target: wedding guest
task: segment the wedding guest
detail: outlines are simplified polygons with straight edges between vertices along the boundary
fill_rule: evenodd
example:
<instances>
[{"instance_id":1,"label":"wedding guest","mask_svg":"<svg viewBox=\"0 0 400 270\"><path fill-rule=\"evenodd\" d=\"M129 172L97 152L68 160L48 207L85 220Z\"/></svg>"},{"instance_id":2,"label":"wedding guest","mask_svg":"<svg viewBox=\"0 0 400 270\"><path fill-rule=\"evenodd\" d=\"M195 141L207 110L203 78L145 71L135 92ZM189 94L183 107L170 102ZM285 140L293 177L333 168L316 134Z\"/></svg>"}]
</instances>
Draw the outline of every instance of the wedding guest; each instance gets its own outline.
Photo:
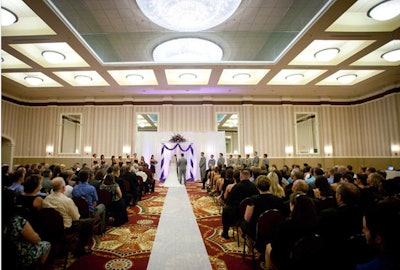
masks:
<instances>
[{"instance_id":1,"label":"wedding guest","mask_svg":"<svg viewBox=\"0 0 400 270\"><path fill-rule=\"evenodd\" d=\"M17 196L21 195L24 191L23 182L25 177L26 169L24 168L20 169L17 169L12 175L13 183L7 188L10 190L14 191L16 195Z\"/></svg>"},{"instance_id":2,"label":"wedding guest","mask_svg":"<svg viewBox=\"0 0 400 270\"><path fill-rule=\"evenodd\" d=\"M42 184L42 192L49 193L50 193L51 187L52 170L46 169L42 172L43 179Z\"/></svg>"},{"instance_id":3,"label":"wedding guest","mask_svg":"<svg viewBox=\"0 0 400 270\"><path fill-rule=\"evenodd\" d=\"M49 255L51 247L50 243L46 241L41 241L41 239L37 232L33 229L30 223L24 218L18 215L17 216L15 201L15 193L7 189L3 189L2 194L2 228L3 268L6 264L11 269L32 269L36 263L40 264L42 269ZM15 266L10 267L11 263ZM8 259L7 263L3 262Z\"/></svg>"},{"instance_id":4,"label":"wedding guest","mask_svg":"<svg viewBox=\"0 0 400 270\"><path fill-rule=\"evenodd\" d=\"M103 182L99 188L109 191L111 195L111 204L108 206L107 213L108 211L113 219L113 225L118 226L122 225L128 221L128 216L125 203L122 197L122 192L119 185L115 181L114 174L107 174Z\"/></svg>"},{"instance_id":5,"label":"wedding guest","mask_svg":"<svg viewBox=\"0 0 400 270\"><path fill-rule=\"evenodd\" d=\"M2 175L1 179L2 183L2 187L8 187L12 184L13 180L12 181L10 166L7 164L2 164Z\"/></svg>"},{"instance_id":6,"label":"wedding guest","mask_svg":"<svg viewBox=\"0 0 400 270\"><path fill-rule=\"evenodd\" d=\"M243 169L240 174L240 182L233 187L229 195L225 206L222 213L222 217L223 231L221 235L224 239L229 239L229 233L228 235L229 228L239 216L239 207L240 203L243 199L253 195L260 194L257 188L250 180L250 169Z\"/></svg>"}]
</instances>

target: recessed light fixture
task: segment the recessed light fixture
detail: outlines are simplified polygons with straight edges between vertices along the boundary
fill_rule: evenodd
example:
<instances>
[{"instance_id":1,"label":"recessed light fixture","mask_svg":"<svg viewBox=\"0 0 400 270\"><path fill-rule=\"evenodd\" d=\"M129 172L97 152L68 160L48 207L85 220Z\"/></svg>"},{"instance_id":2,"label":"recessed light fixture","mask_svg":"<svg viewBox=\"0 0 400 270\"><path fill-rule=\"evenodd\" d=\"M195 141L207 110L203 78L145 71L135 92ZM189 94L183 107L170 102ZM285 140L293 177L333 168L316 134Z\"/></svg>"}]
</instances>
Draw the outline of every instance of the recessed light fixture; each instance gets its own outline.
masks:
<instances>
[{"instance_id":1,"label":"recessed light fixture","mask_svg":"<svg viewBox=\"0 0 400 270\"><path fill-rule=\"evenodd\" d=\"M234 13L241 3L241 0L217 0L184 0L136 0L139 7L146 17L159 26L175 31L184 32L190 32L206 30L220 24L229 18Z\"/></svg>"},{"instance_id":2,"label":"recessed light fixture","mask_svg":"<svg viewBox=\"0 0 400 270\"><path fill-rule=\"evenodd\" d=\"M385 53L381 55L381 58L389 62L395 62L400 61L400 49L396 49Z\"/></svg>"},{"instance_id":3,"label":"recessed light fixture","mask_svg":"<svg viewBox=\"0 0 400 270\"><path fill-rule=\"evenodd\" d=\"M304 75L302 74L293 74L286 76L285 79L290 82L292 83L296 83L301 81L304 77Z\"/></svg>"},{"instance_id":4,"label":"recessed light fixture","mask_svg":"<svg viewBox=\"0 0 400 270\"><path fill-rule=\"evenodd\" d=\"M64 54L54 51L50 50L46 50L42 52L42 56L44 57L47 62L57 64L55 63L60 63L66 59L66 57Z\"/></svg>"},{"instance_id":5,"label":"recessed light fixture","mask_svg":"<svg viewBox=\"0 0 400 270\"><path fill-rule=\"evenodd\" d=\"M186 81L191 81L197 79L197 75L193 73L183 73L179 75L179 79Z\"/></svg>"},{"instance_id":6,"label":"recessed light fixture","mask_svg":"<svg viewBox=\"0 0 400 270\"><path fill-rule=\"evenodd\" d=\"M142 75L138 74L128 74L127 76L126 74L126 79L130 81L131 82L136 82L141 81L145 78Z\"/></svg>"},{"instance_id":7,"label":"recessed light fixture","mask_svg":"<svg viewBox=\"0 0 400 270\"><path fill-rule=\"evenodd\" d=\"M24 79L27 83L33 86L36 86L42 84L44 80L42 78L34 76L26 76Z\"/></svg>"},{"instance_id":8,"label":"recessed light fixture","mask_svg":"<svg viewBox=\"0 0 400 270\"><path fill-rule=\"evenodd\" d=\"M93 80L92 77L85 75L77 75L73 78L80 84L85 84L89 83Z\"/></svg>"},{"instance_id":9,"label":"recessed light fixture","mask_svg":"<svg viewBox=\"0 0 400 270\"><path fill-rule=\"evenodd\" d=\"M336 48L328 48L319 51L314 54L314 56L317 60L325 62L329 61L333 59L337 56L340 51L340 49Z\"/></svg>"},{"instance_id":10,"label":"recessed light fixture","mask_svg":"<svg viewBox=\"0 0 400 270\"><path fill-rule=\"evenodd\" d=\"M1 8L1 26L8 26L13 24L17 22L18 20L18 16L11 11L6 8L2 7Z\"/></svg>"},{"instance_id":11,"label":"recessed light fixture","mask_svg":"<svg viewBox=\"0 0 400 270\"><path fill-rule=\"evenodd\" d=\"M398 0L386 0L388 1L383 1L372 7L367 13L367 15L373 19L380 21L386 21L391 19L394 18L400 14L400 1Z\"/></svg>"},{"instance_id":12,"label":"recessed light fixture","mask_svg":"<svg viewBox=\"0 0 400 270\"><path fill-rule=\"evenodd\" d=\"M337 79L338 81L344 84L348 84L354 81L357 77L357 75L355 74L346 74L348 75L344 75L337 77Z\"/></svg>"},{"instance_id":13,"label":"recessed light fixture","mask_svg":"<svg viewBox=\"0 0 400 270\"><path fill-rule=\"evenodd\" d=\"M154 61L159 62L213 62L222 60L223 53L222 49L216 44L210 41L198 38L179 38L164 42L157 46L153 51L153 57Z\"/></svg>"},{"instance_id":14,"label":"recessed light fixture","mask_svg":"<svg viewBox=\"0 0 400 270\"><path fill-rule=\"evenodd\" d=\"M232 78L237 81L242 82L244 82L251 78L251 75L248 73L238 73L234 75L233 74Z\"/></svg>"}]
</instances>

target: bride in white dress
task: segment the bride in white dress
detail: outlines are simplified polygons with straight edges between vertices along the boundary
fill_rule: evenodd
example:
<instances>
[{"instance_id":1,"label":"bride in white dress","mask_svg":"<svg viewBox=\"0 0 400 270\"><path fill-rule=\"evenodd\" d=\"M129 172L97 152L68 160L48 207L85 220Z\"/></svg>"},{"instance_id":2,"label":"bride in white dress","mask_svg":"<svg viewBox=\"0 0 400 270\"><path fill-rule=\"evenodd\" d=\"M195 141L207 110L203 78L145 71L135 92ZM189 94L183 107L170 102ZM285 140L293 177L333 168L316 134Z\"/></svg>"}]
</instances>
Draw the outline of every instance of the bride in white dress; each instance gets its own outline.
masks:
<instances>
[{"instance_id":1,"label":"bride in white dress","mask_svg":"<svg viewBox=\"0 0 400 270\"><path fill-rule=\"evenodd\" d=\"M168 175L163 186L166 187L174 187L181 186L179 182L178 183L177 170L177 160L176 155L172 156L171 155L170 164Z\"/></svg>"}]
</instances>

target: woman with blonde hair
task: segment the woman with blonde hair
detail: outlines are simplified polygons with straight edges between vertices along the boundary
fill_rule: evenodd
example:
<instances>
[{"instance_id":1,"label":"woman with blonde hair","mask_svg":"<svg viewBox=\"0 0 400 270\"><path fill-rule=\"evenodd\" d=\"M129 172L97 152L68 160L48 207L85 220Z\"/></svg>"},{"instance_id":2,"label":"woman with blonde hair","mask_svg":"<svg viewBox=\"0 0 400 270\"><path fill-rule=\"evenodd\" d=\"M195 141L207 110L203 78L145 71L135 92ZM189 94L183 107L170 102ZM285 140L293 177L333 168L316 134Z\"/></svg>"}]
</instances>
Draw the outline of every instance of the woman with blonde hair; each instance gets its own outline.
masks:
<instances>
[{"instance_id":1,"label":"woman with blonde hair","mask_svg":"<svg viewBox=\"0 0 400 270\"><path fill-rule=\"evenodd\" d=\"M280 198L284 198L285 196L285 192L283 188L279 183L279 178L277 173L275 172L271 172L266 176L271 180L270 189L269 189L272 194Z\"/></svg>"}]
</instances>

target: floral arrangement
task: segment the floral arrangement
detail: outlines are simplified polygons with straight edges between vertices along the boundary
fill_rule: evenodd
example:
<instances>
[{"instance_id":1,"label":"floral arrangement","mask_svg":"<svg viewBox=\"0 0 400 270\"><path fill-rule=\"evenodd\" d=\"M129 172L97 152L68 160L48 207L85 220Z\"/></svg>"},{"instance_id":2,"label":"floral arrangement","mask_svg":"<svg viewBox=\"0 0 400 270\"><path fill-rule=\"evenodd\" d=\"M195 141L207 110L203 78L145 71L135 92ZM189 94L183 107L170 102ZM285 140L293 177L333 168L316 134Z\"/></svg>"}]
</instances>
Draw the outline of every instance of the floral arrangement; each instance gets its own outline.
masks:
<instances>
[{"instance_id":1,"label":"floral arrangement","mask_svg":"<svg viewBox=\"0 0 400 270\"><path fill-rule=\"evenodd\" d=\"M169 142L178 143L182 142L186 142L186 140L182 135L178 133L179 134L174 134L169 141Z\"/></svg>"}]
</instances>

